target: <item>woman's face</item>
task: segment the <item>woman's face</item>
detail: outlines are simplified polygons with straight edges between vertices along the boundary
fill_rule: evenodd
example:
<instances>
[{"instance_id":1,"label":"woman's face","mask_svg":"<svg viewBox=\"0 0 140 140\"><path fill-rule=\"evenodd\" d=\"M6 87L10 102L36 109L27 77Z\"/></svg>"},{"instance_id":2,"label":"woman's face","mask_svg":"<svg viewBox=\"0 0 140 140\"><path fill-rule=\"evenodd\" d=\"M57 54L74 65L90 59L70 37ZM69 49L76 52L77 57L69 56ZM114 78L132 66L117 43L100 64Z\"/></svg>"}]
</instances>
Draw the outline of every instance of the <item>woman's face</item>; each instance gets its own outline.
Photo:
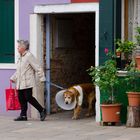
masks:
<instances>
[{"instance_id":1,"label":"woman's face","mask_svg":"<svg viewBox=\"0 0 140 140\"><path fill-rule=\"evenodd\" d=\"M18 44L17 48L19 53L22 54L24 53L26 49L24 48L26 47L24 47L19 44Z\"/></svg>"}]
</instances>

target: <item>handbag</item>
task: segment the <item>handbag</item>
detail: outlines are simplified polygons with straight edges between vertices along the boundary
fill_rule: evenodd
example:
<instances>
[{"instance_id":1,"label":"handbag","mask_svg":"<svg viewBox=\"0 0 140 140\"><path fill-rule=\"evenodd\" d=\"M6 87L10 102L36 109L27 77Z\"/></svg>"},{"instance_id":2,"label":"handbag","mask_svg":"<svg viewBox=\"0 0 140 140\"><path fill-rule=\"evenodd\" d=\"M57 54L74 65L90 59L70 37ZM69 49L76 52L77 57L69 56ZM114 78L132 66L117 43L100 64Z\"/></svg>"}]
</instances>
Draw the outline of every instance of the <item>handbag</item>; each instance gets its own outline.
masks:
<instances>
[{"instance_id":1,"label":"handbag","mask_svg":"<svg viewBox=\"0 0 140 140\"><path fill-rule=\"evenodd\" d=\"M18 90L17 92L16 88L12 88L12 83L10 80L10 88L5 89L6 99L6 108L7 112L9 110L20 110L21 108L18 98Z\"/></svg>"}]
</instances>

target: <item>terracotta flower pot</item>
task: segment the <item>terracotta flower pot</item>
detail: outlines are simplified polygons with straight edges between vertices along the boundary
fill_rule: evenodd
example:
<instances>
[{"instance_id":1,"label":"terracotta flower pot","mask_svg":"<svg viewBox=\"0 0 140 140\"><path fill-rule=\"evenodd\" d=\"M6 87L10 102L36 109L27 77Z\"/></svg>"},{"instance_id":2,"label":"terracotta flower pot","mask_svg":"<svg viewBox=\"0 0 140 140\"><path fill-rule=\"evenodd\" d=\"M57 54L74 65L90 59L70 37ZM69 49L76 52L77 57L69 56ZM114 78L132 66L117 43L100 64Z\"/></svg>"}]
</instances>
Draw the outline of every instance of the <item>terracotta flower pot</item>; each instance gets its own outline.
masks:
<instances>
[{"instance_id":1,"label":"terracotta flower pot","mask_svg":"<svg viewBox=\"0 0 140 140\"><path fill-rule=\"evenodd\" d=\"M117 59L118 58L122 57L121 56L121 52L116 52Z\"/></svg>"},{"instance_id":2,"label":"terracotta flower pot","mask_svg":"<svg viewBox=\"0 0 140 140\"><path fill-rule=\"evenodd\" d=\"M136 56L135 58L136 64L137 69L140 70L140 56Z\"/></svg>"},{"instance_id":3,"label":"terracotta flower pot","mask_svg":"<svg viewBox=\"0 0 140 140\"><path fill-rule=\"evenodd\" d=\"M140 92L127 92L128 100L129 106L140 106Z\"/></svg>"},{"instance_id":4,"label":"terracotta flower pot","mask_svg":"<svg viewBox=\"0 0 140 140\"><path fill-rule=\"evenodd\" d=\"M102 121L105 122L114 122L119 123L120 121L120 116L121 104L103 104L101 105L102 115Z\"/></svg>"}]
</instances>

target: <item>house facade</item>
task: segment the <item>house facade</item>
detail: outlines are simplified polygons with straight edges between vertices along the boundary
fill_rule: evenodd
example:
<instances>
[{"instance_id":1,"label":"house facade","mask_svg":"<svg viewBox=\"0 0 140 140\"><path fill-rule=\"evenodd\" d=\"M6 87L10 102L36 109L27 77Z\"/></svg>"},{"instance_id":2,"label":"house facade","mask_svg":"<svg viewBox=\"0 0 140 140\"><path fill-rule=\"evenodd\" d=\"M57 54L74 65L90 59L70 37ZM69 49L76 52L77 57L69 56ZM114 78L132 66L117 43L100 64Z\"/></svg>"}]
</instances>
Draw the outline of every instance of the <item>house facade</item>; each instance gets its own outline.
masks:
<instances>
[{"instance_id":1,"label":"house facade","mask_svg":"<svg viewBox=\"0 0 140 140\"><path fill-rule=\"evenodd\" d=\"M132 1L134 0L62 0L13 0L1 0L0 5L1 10L0 13L0 17L3 21L0 25L1 36L0 38L1 42L0 53L0 81L1 85L0 92L0 109L1 107L0 115L9 115L13 116L17 115L20 111L6 111L5 106L5 90L9 85L9 78L14 73L16 66L16 58L17 54L16 45L16 40L21 39L30 40L30 50L40 61L45 70L47 81L46 86L47 94L45 97L42 89L42 85L38 82L39 88L34 90L34 96L44 105L44 100L49 114L53 108L57 108L54 102L54 96L59 89L50 85L50 81L65 88L73 84L81 83L90 81L86 71L91 65L95 66L103 62L105 57L104 52L104 48L108 48L115 51L114 40L116 38L127 38L133 40L134 34L134 28L140 24L140 17L139 12L140 8L140 0ZM100 101L101 99L99 89L96 87L96 121L98 122L101 120L100 115ZM37 113L32 107L29 111L32 117L37 117ZM51 107L52 103L54 107ZM5 9L7 7L7 12Z\"/></svg>"}]
</instances>

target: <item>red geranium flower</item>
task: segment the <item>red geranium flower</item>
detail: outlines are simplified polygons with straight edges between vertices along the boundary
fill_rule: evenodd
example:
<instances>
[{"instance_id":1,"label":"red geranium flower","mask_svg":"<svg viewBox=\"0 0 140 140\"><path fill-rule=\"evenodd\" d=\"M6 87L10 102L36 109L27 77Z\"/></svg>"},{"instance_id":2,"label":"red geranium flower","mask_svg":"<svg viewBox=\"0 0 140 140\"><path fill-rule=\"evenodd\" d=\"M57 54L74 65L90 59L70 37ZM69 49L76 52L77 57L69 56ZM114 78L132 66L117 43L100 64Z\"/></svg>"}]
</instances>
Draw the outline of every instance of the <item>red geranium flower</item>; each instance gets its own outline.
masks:
<instances>
[{"instance_id":1,"label":"red geranium flower","mask_svg":"<svg viewBox=\"0 0 140 140\"><path fill-rule=\"evenodd\" d=\"M105 48L104 51L106 55L109 51L108 48Z\"/></svg>"}]
</instances>

